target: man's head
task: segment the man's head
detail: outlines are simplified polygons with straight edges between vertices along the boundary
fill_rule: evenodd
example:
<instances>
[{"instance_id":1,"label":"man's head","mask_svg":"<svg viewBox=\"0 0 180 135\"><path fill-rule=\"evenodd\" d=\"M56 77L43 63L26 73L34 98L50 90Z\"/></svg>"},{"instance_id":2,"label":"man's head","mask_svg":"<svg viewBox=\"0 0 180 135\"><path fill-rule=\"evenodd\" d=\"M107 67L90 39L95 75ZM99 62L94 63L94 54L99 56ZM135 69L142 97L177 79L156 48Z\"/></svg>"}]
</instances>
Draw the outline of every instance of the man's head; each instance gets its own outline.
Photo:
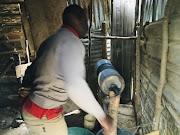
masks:
<instances>
[{"instance_id":1,"label":"man's head","mask_svg":"<svg viewBox=\"0 0 180 135\"><path fill-rule=\"evenodd\" d=\"M66 25L70 26L71 27L77 32L80 37L80 38L84 37L87 32L88 28L87 21L87 17L84 11L80 6L76 5L71 5L67 7L66 7L63 13L63 24Z\"/></svg>"}]
</instances>

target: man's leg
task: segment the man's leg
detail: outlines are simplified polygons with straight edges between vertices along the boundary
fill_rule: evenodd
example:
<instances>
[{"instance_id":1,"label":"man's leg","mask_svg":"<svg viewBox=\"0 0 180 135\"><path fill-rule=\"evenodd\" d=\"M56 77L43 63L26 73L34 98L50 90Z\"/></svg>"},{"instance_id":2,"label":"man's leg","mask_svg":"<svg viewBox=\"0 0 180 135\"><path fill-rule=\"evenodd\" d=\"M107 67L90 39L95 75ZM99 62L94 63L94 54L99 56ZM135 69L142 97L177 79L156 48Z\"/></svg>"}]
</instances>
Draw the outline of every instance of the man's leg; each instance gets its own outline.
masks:
<instances>
[{"instance_id":1,"label":"man's leg","mask_svg":"<svg viewBox=\"0 0 180 135\"><path fill-rule=\"evenodd\" d=\"M27 127L30 134L31 135L65 135L69 134L67 132L67 126L63 116L61 115L58 116L50 120L47 120L47 117L45 116L41 119L39 119L30 114L24 110L22 108L22 115L26 124Z\"/></svg>"}]
</instances>

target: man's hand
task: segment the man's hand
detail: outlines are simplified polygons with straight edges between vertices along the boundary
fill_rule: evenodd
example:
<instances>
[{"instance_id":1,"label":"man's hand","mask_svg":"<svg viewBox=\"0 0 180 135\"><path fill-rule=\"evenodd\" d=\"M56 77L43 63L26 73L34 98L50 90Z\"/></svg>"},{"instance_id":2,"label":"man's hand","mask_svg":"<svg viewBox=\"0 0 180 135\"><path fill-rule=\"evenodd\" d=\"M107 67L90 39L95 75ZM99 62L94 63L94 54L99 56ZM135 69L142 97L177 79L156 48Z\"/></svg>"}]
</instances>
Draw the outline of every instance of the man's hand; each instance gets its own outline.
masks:
<instances>
[{"instance_id":1,"label":"man's hand","mask_svg":"<svg viewBox=\"0 0 180 135\"><path fill-rule=\"evenodd\" d=\"M18 89L19 95L24 98L25 97L30 93L31 88L22 87Z\"/></svg>"},{"instance_id":2,"label":"man's hand","mask_svg":"<svg viewBox=\"0 0 180 135\"><path fill-rule=\"evenodd\" d=\"M110 132L112 127L113 120L109 115L105 115L107 116L103 119L98 120L101 125L104 129L104 132Z\"/></svg>"}]
</instances>

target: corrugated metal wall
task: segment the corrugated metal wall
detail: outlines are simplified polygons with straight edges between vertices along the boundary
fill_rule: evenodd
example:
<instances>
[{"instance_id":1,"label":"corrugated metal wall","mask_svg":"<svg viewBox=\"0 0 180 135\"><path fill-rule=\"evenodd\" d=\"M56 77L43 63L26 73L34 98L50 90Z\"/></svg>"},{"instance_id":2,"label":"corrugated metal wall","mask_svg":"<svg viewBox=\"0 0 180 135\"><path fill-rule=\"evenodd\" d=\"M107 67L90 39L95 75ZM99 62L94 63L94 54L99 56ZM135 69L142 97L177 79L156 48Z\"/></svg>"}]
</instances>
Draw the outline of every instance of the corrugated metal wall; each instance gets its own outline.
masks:
<instances>
[{"instance_id":1,"label":"corrugated metal wall","mask_svg":"<svg viewBox=\"0 0 180 135\"><path fill-rule=\"evenodd\" d=\"M85 47L86 51L85 64L86 62L86 69L88 69L87 76L87 80L95 96L96 95L97 97L98 84L96 83L97 81L97 77L95 73L94 68L95 65L98 60L102 59L102 40L100 39L95 38L91 38L91 45L90 50L91 48L90 55L90 68L88 64L89 59L88 55L89 47L89 39L87 38L85 39L81 39ZM102 35L101 30L103 20L104 21L106 21L109 29L111 21L110 22L111 10L111 0L93 0L92 7L92 21L91 34L94 35ZM75 4L79 5L85 10L88 17L89 19L89 12L90 0L68 0L68 4ZM110 58L110 41L108 40L107 48L108 54L108 58ZM88 20L88 21L90 25L90 20Z\"/></svg>"},{"instance_id":2,"label":"corrugated metal wall","mask_svg":"<svg viewBox=\"0 0 180 135\"><path fill-rule=\"evenodd\" d=\"M166 7L167 0L146 0L144 14L144 22L149 21L147 22L152 22L160 19L164 17L165 5ZM140 9L142 8L140 8L142 1L143 0L139 0L139 9L138 22L140 22L140 17L141 11Z\"/></svg>"},{"instance_id":3,"label":"corrugated metal wall","mask_svg":"<svg viewBox=\"0 0 180 135\"><path fill-rule=\"evenodd\" d=\"M92 35L102 35L101 32L101 26L103 21L106 21L108 26L110 26L111 20L110 22L111 8L111 0L93 0L92 11L93 9L92 16L93 16L92 21L92 26L91 31L92 29ZM102 59L102 48L101 39L93 38L91 40L91 48L90 61L90 65L93 66L95 65L98 60ZM68 0L68 4L75 4L79 5L85 10L87 15L89 16L89 9L90 1L82 0ZM83 44L85 45L86 51L85 63L87 64L89 59L88 56L88 45L89 47L88 39L82 39ZM107 45L108 53L108 58L110 58L110 45L109 41ZM90 20L87 21L90 23Z\"/></svg>"},{"instance_id":4,"label":"corrugated metal wall","mask_svg":"<svg viewBox=\"0 0 180 135\"><path fill-rule=\"evenodd\" d=\"M162 103L163 109L160 119L160 123L159 128L162 135L180 135L180 37L180 7L179 9L180 4L180 0L175 0L172 16L170 17L169 32L169 48L168 52L167 71L165 87L164 86ZM145 35L144 35L147 39L146 43L142 45L145 51L141 51L141 91L140 91L142 115L141 121L143 125L147 125L143 129L143 134L148 133L152 130L154 109L155 107L155 94L159 83L160 69L161 56L162 46L162 30L163 18L157 21L152 23L145 27Z\"/></svg>"},{"instance_id":5,"label":"corrugated metal wall","mask_svg":"<svg viewBox=\"0 0 180 135\"><path fill-rule=\"evenodd\" d=\"M92 27L93 31L94 29L98 30L96 29L101 29L101 25L103 21L106 21L109 27L110 27L111 23L111 1L113 0L93 0L92 7L93 14L92 23ZM90 3L91 0L67 0L69 5L72 4L76 4L80 6L84 9L86 10L87 15L89 15L89 11L88 10Z\"/></svg>"},{"instance_id":6,"label":"corrugated metal wall","mask_svg":"<svg viewBox=\"0 0 180 135\"><path fill-rule=\"evenodd\" d=\"M112 51L111 60L116 69L117 69L124 79L125 81L125 89L122 94L121 98L122 102L126 103L130 101L131 101L131 89L132 69L132 64L135 59L135 41L133 40L113 40L112 43ZM129 0L114 0L113 3L113 8L112 13L113 11L112 22L112 28L111 26L112 35L123 36L134 36L135 14L135 1Z\"/></svg>"}]
</instances>

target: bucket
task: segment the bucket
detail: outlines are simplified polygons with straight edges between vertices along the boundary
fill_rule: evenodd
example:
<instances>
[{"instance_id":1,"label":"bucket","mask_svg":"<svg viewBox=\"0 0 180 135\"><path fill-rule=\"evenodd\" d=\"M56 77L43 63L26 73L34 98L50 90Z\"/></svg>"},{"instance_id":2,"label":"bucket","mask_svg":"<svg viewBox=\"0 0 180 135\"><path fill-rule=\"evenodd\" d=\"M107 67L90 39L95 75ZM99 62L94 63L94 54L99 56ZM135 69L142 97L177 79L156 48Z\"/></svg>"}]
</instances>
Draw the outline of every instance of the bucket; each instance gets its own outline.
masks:
<instances>
[{"instance_id":1,"label":"bucket","mask_svg":"<svg viewBox=\"0 0 180 135\"><path fill-rule=\"evenodd\" d=\"M135 134L127 130L121 128L117 128L117 135L135 135ZM103 133L102 133L104 129L101 129L101 131L100 129L96 135L103 135Z\"/></svg>"},{"instance_id":2,"label":"bucket","mask_svg":"<svg viewBox=\"0 0 180 135\"><path fill-rule=\"evenodd\" d=\"M84 116L84 128L91 130L93 130L95 126L95 123L96 119L93 115L89 114L88 114Z\"/></svg>"},{"instance_id":3,"label":"bucket","mask_svg":"<svg viewBox=\"0 0 180 135\"><path fill-rule=\"evenodd\" d=\"M79 127L69 127L68 130L68 135L94 135L92 132L86 129Z\"/></svg>"}]
</instances>

